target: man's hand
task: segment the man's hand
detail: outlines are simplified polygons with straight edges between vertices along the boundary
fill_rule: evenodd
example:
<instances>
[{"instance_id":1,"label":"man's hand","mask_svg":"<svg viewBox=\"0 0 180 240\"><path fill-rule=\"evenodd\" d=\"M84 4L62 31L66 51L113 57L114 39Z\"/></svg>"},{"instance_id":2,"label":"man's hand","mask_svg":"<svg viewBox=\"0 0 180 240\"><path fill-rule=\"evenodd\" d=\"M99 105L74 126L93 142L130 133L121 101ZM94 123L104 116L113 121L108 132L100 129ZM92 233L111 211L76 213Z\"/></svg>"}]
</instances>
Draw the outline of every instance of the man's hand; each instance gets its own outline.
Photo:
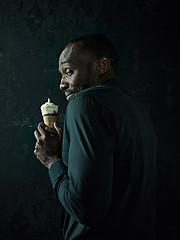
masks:
<instances>
[{"instance_id":1,"label":"man's hand","mask_svg":"<svg viewBox=\"0 0 180 240\"><path fill-rule=\"evenodd\" d=\"M45 127L43 123L39 123L36 131L34 131L34 134L37 141L36 141L34 153L37 158L39 159L42 164L48 168L50 168L52 164L60 159L61 159L62 153L62 128L60 127L55 123L54 126L55 130L52 130L46 127Z\"/></svg>"}]
</instances>

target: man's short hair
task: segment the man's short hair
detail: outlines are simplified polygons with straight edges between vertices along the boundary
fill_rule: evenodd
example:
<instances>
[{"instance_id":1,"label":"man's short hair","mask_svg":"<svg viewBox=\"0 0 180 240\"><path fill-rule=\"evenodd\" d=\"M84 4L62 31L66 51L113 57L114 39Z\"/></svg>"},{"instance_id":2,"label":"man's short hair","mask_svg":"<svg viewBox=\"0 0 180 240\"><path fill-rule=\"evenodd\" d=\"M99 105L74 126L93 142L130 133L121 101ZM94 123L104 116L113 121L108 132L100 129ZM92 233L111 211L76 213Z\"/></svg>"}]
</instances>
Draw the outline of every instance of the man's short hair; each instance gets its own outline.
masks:
<instances>
[{"instance_id":1,"label":"man's short hair","mask_svg":"<svg viewBox=\"0 0 180 240\"><path fill-rule=\"evenodd\" d=\"M97 59L99 59L103 57L107 57L110 61L111 66L115 74L116 72L117 74L117 60L118 62L117 56L117 52L115 47L111 41L108 38L101 34L95 33L89 33L91 34L82 35L70 41L69 44L75 43L81 41L83 44L82 48L86 51L91 53L94 54Z\"/></svg>"}]
</instances>

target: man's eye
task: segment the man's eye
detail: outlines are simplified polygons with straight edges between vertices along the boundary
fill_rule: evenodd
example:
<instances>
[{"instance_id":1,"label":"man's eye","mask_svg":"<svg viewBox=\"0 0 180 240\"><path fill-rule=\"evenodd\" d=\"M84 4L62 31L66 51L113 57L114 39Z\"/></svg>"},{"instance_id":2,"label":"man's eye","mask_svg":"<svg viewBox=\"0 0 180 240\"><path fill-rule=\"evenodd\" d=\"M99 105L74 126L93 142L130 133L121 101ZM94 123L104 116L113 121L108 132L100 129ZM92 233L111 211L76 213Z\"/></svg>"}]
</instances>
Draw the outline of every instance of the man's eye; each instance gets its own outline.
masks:
<instances>
[{"instance_id":1,"label":"man's eye","mask_svg":"<svg viewBox=\"0 0 180 240\"><path fill-rule=\"evenodd\" d=\"M65 73L69 76L71 76L73 73L74 72L70 69L68 67L65 71Z\"/></svg>"}]
</instances>

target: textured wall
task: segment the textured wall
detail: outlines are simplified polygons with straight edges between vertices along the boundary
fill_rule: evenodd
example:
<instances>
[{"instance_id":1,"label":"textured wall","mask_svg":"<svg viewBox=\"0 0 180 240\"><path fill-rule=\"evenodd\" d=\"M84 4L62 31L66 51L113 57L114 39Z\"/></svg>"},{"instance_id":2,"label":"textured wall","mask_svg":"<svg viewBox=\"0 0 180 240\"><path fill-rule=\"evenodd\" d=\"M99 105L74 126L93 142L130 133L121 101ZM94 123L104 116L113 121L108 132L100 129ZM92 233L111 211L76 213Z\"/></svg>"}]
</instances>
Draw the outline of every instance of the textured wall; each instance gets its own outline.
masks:
<instances>
[{"instance_id":1,"label":"textured wall","mask_svg":"<svg viewBox=\"0 0 180 240\"><path fill-rule=\"evenodd\" d=\"M119 71L123 89L129 94L136 98L144 104L152 119L157 132L159 141L157 171L157 231L158 239L179 239L180 213L179 209L180 195L180 168L179 157L180 127L178 114L180 85L178 81L180 75L178 50L179 40L177 36L179 28L178 21L178 9L175 5L156 0L121 0L117 1L113 0L92 1L84 0L40 0L36 1L30 0L0 0L0 107L1 111L0 126L0 177L0 239L39 239L47 240L60 239L61 231L58 227L61 210L58 206L52 191L47 171L33 155L35 141L33 132L41 118L39 107L49 97L61 106L60 113L60 122L62 122L66 104L63 94L58 90L59 80L59 75L57 71L59 54L69 39L82 33L93 32L99 32L109 36L116 46L119 54Z\"/></svg>"}]
</instances>

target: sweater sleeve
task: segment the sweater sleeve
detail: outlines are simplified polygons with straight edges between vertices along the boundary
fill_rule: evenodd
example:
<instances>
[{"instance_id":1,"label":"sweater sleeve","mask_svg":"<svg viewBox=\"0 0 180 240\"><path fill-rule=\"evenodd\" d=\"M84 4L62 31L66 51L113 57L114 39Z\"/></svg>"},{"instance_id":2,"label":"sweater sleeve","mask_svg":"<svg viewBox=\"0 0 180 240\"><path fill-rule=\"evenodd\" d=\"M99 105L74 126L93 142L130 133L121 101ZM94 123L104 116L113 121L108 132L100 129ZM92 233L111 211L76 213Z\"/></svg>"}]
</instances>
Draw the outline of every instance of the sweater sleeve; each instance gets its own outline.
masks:
<instances>
[{"instance_id":1,"label":"sweater sleeve","mask_svg":"<svg viewBox=\"0 0 180 240\"><path fill-rule=\"evenodd\" d=\"M66 167L61 160L59 161L52 166L50 170L50 175L53 187L59 200L68 213L77 221L88 226L92 226L96 225L102 221L108 212L111 203L113 171L113 154L115 142L115 134L107 113L100 104L85 96L81 96L71 100L67 109L67 122L66 122L70 143L68 155L68 168L66 173Z\"/></svg>"}]
</instances>

